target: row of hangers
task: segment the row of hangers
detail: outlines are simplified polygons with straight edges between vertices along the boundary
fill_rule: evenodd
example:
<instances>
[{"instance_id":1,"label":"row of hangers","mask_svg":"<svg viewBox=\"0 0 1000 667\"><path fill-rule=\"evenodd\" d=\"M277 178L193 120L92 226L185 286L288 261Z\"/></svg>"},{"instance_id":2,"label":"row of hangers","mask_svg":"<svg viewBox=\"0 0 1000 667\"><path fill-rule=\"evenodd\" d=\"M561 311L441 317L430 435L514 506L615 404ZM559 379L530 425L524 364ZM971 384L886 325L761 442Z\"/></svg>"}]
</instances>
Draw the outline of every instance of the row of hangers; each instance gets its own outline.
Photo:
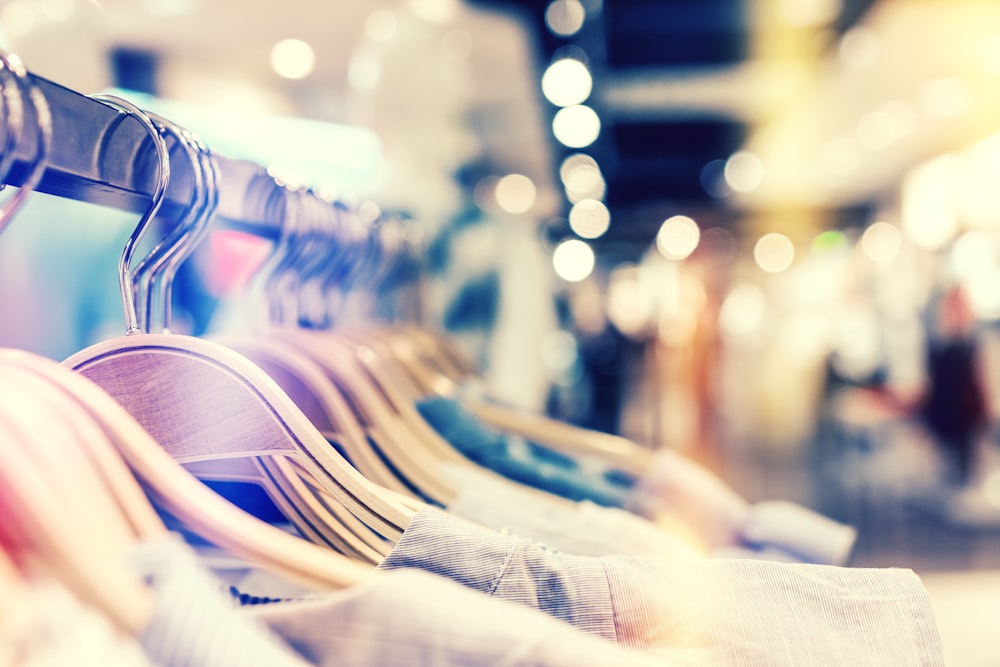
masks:
<instances>
[{"instance_id":1,"label":"row of hangers","mask_svg":"<svg viewBox=\"0 0 1000 667\"><path fill-rule=\"evenodd\" d=\"M170 514L189 531L248 562L317 589L335 589L365 580L398 540L417 511L428 504L447 507L459 490L449 470L466 467L554 502L569 502L479 468L445 441L418 413L414 400L427 395L459 396L483 422L571 454L597 456L636 474L648 466L650 451L630 440L580 428L468 395L460 389L475 378L475 371L444 338L415 324L343 323L337 317L347 291L382 286L413 250L412 233L399 219L365 223L347 207L261 174L257 192L284 212L283 232L246 298L262 297L261 317L242 330L198 337L170 332L173 276L210 231L224 183L214 154L194 134L121 98L95 95L92 99L142 123L156 152L158 172L151 202L124 247L117 272L126 323L126 334L88 346L59 363L19 350L0 350L0 448L0 502L17 520L0 526L0 541L15 562L0 561L0 587L29 561L46 563L72 590L133 631L149 605L141 586L111 566L130 543L163 536L167 530L157 510ZM2 57L3 154L0 158L0 182L6 182L13 147L24 133L23 114L34 113L38 151L31 175L0 209L1 231L43 174L52 140L45 101L15 58ZM259 485L304 539L256 519L198 481L244 481ZM184 163L193 176L189 202L135 267L132 257L152 227L176 163Z\"/></svg>"}]
</instances>

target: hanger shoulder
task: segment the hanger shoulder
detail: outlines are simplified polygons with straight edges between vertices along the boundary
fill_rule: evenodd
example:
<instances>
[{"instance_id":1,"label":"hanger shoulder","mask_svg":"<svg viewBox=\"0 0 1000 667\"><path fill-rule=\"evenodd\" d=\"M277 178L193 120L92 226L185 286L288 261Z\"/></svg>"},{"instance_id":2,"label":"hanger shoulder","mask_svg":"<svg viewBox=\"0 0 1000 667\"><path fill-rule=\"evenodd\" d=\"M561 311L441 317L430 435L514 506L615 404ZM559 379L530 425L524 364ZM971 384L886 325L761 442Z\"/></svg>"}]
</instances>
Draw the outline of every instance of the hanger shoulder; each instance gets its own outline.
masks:
<instances>
[{"instance_id":1,"label":"hanger shoulder","mask_svg":"<svg viewBox=\"0 0 1000 667\"><path fill-rule=\"evenodd\" d=\"M334 589L362 582L373 574L370 569L321 547L308 543L253 517L220 497L190 474L160 446L133 416L105 390L85 376L55 362L51 362L45 372L69 389L110 435L113 443L127 464L161 506L202 537L238 556L297 582L322 589Z\"/></svg>"},{"instance_id":2,"label":"hanger shoulder","mask_svg":"<svg viewBox=\"0 0 1000 667\"><path fill-rule=\"evenodd\" d=\"M329 442L331 435L341 445L350 461L365 477L382 486L403 493L409 492L405 486L376 453L368 442L364 429L338 388L320 366L302 352L277 340L266 340L256 336L225 334L212 339L240 353L267 372Z\"/></svg>"},{"instance_id":3,"label":"hanger shoulder","mask_svg":"<svg viewBox=\"0 0 1000 667\"><path fill-rule=\"evenodd\" d=\"M212 341L174 334L139 334L103 341L68 358L64 363L97 384L127 409L162 447L180 462L219 458L285 454L296 457L331 495L386 535L398 537L413 514L387 497L337 453L279 386L260 368L236 352Z\"/></svg>"}]
</instances>

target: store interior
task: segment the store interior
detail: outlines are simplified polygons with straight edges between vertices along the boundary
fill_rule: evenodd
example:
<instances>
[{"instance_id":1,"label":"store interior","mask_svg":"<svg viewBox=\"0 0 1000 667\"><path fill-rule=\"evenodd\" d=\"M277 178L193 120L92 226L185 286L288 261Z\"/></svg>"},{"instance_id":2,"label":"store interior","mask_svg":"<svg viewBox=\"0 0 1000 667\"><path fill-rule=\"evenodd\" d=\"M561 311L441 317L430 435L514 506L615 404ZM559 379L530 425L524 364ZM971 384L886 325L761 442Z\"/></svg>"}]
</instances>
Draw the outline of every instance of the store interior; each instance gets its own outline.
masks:
<instances>
[{"instance_id":1,"label":"store interior","mask_svg":"<svg viewBox=\"0 0 1000 667\"><path fill-rule=\"evenodd\" d=\"M320 257L342 268L334 302L261 300L254 278L277 241L225 223L210 226L174 280L169 330L195 336L226 336L274 318L320 328L412 323L437 333L474 374L474 390L504 404L593 431L621 436L651 451L671 450L706 466L748 500L788 499L858 530L849 566L913 568L931 592L948 665L996 665L1000 650L993 628L1000 606L1000 247L1000 4L984 0L429 0L238 2L234 0L6 0L0 3L0 46L36 76L84 95L116 95L183 126L219 155L260 165L282 183L339 203L359 221L340 251ZM89 346L125 333L118 260L141 211L47 191L44 179L0 235L0 345L62 361ZM358 235L375 228L393 230L392 247L369 248Z\"/></svg>"}]
</instances>

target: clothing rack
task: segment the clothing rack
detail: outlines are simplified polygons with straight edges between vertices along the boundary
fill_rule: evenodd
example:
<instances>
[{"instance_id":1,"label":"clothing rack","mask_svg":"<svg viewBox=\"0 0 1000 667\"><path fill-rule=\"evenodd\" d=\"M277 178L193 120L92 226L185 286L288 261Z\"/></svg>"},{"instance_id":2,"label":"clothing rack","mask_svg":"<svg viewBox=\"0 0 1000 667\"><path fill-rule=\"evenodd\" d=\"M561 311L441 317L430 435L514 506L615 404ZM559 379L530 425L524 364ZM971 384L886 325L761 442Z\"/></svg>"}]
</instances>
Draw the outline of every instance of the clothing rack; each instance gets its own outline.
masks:
<instances>
[{"instance_id":1,"label":"clothing rack","mask_svg":"<svg viewBox=\"0 0 1000 667\"><path fill-rule=\"evenodd\" d=\"M148 209L157 181L157 153L148 132L139 120L106 104L29 72L47 100L52 116L52 145L41 181L34 190L44 193L138 213ZM284 198L272 196L281 187L264 166L251 161L231 159L212 152L217 164L220 184L216 221L223 226L271 239L279 238L284 217ZM194 174L182 151L170 150L171 177L160 209L160 216L175 217L189 205L194 185ZM25 113L21 133L15 149L15 161L5 182L18 187L28 178L36 161L38 137L37 119L30 113ZM177 146L168 139L168 145Z\"/></svg>"}]
</instances>

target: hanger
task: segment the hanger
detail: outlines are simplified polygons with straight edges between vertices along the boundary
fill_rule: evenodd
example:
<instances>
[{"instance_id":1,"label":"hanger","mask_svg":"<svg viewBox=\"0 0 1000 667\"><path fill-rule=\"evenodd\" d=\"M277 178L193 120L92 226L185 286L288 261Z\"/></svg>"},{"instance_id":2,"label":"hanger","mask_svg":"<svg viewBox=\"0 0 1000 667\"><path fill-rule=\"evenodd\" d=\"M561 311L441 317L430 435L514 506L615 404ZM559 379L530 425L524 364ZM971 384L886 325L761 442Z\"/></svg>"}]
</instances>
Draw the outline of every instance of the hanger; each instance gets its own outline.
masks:
<instances>
[{"instance_id":1,"label":"hanger","mask_svg":"<svg viewBox=\"0 0 1000 667\"><path fill-rule=\"evenodd\" d=\"M318 366L343 396L365 433L365 442L373 441L379 452L390 462L396 477L402 475L405 485L400 491L412 495L415 491L421 497L445 506L454 496L454 490L442 480L437 459L429 456L413 443L414 436L391 410L377 388L372 385L364 368L348 353L331 345L319 332L299 328L298 307L288 305L297 303L296 288L301 280L297 272L302 266L307 279L314 278L318 267L336 271L338 264L329 248L340 248L341 244L330 244L329 231L320 229L316 221L323 219L318 216L309 221L292 218L293 226L278 252L279 256L270 263L264 291L269 295L273 323L265 329L264 338L269 346L293 350ZM357 456L373 456L372 445L367 445L368 451ZM251 353L260 352L244 347L239 348ZM305 199L298 199L298 205L303 208ZM318 282L325 285L325 278L319 277ZM239 346L239 341L230 341Z\"/></svg>"},{"instance_id":2,"label":"hanger","mask_svg":"<svg viewBox=\"0 0 1000 667\"><path fill-rule=\"evenodd\" d=\"M190 530L238 557L299 583L322 590L343 588L366 580L375 573L371 569L322 547L309 543L252 516L223 499L185 470L142 426L128 410L98 385L64 365L21 350L2 350L0 354L6 364L17 364L30 368L32 372L42 375L85 408L107 433L117 452L159 507L177 518Z\"/></svg>"},{"instance_id":3,"label":"hanger","mask_svg":"<svg viewBox=\"0 0 1000 667\"><path fill-rule=\"evenodd\" d=\"M386 465L369 444L364 431L338 389L318 365L295 348L267 338L265 333L252 331L248 333L229 332L214 334L208 338L235 350L255 363L269 374L328 440L337 442L355 467L368 479L386 488L405 494L411 492ZM298 215L291 211L286 217L281 238L276 245L274 253L281 261L287 261L291 247L298 239ZM280 271L276 261L268 261L261 272ZM254 279L263 282L268 276L262 275Z\"/></svg>"},{"instance_id":4,"label":"hanger","mask_svg":"<svg viewBox=\"0 0 1000 667\"><path fill-rule=\"evenodd\" d=\"M188 462L210 459L243 458L277 454L294 457L323 485L324 489L373 530L390 539L399 538L413 512L385 494L340 457L289 398L266 373L243 356L212 341L174 334L142 333L137 321L130 272L131 255L138 240L145 232L162 196L169 169L161 169L156 198L131 236L119 261L119 278L127 324L125 336L98 343L69 357L64 363L92 380L119 401L177 461ZM144 114L125 100L104 100L136 116L147 128L163 165L167 158L162 138Z\"/></svg>"}]
</instances>

